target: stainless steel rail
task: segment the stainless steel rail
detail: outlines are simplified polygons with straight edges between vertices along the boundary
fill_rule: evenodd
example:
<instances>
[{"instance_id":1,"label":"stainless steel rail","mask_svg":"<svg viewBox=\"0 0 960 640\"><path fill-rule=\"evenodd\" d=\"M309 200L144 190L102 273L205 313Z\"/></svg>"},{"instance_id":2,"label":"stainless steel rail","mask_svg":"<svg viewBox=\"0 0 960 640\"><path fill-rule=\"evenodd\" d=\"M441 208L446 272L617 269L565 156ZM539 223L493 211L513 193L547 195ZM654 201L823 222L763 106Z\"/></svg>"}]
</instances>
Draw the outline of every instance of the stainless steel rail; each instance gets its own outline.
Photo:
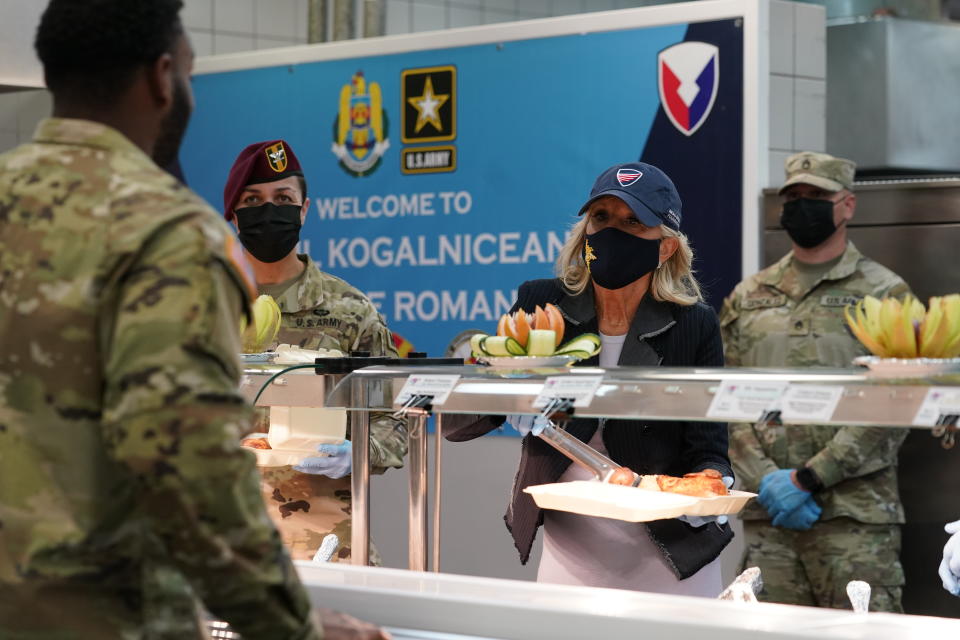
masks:
<instances>
[{"instance_id":1,"label":"stainless steel rail","mask_svg":"<svg viewBox=\"0 0 960 640\"><path fill-rule=\"evenodd\" d=\"M369 462L370 432L370 413L365 411L352 411L350 415L353 466L351 476L352 507L351 542L351 563L357 565L369 565L369 552L370 536L369 485L370 467ZM366 406L368 396L366 384L350 383L351 402L352 406Z\"/></svg>"},{"instance_id":2,"label":"stainless steel rail","mask_svg":"<svg viewBox=\"0 0 960 640\"><path fill-rule=\"evenodd\" d=\"M435 420L434 484L434 501L432 549L432 569L435 573L440 571L441 520L442 474L442 450L443 446L442 425L442 415L436 415Z\"/></svg>"},{"instance_id":3,"label":"stainless steel rail","mask_svg":"<svg viewBox=\"0 0 960 640\"><path fill-rule=\"evenodd\" d=\"M425 571L427 567L428 512L427 505L427 461L428 455L426 425L428 413L422 409L414 409L407 412L408 428L409 502L408 535L409 546L408 553L408 566L410 570Z\"/></svg>"}]
</instances>

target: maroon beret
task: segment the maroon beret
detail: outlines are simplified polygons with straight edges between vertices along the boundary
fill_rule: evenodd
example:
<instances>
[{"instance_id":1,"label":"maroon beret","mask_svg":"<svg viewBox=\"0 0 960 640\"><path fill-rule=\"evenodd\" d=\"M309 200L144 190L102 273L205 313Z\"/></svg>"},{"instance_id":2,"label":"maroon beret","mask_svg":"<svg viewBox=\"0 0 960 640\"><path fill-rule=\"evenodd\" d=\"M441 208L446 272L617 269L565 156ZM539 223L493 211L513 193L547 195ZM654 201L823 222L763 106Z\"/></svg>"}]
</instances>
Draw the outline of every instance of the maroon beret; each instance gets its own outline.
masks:
<instances>
[{"instance_id":1,"label":"maroon beret","mask_svg":"<svg viewBox=\"0 0 960 640\"><path fill-rule=\"evenodd\" d=\"M229 221L234 217L234 207L239 196L245 187L251 184L277 181L292 176L303 176L300 164L291 147L284 140L273 140L251 144L241 151L230 170L224 190L224 216Z\"/></svg>"}]
</instances>

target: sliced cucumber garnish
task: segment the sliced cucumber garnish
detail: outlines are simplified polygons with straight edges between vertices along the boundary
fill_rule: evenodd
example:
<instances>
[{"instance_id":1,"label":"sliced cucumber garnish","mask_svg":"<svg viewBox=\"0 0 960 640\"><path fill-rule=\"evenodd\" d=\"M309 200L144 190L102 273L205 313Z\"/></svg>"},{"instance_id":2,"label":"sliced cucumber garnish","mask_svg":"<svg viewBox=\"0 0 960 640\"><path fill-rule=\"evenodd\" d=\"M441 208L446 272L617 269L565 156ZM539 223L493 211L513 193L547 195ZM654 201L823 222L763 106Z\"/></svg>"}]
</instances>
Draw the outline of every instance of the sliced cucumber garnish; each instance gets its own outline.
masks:
<instances>
[{"instance_id":1,"label":"sliced cucumber garnish","mask_svg":"<svg viewBox=\"0 0 960 640\"><path fill-rule=\"evenodd\" d=\"M530 356L548 356L553 355L555 350L556 332L552 330L531 330L529 333L526 353Z\"/></svg>"}]
</instances>

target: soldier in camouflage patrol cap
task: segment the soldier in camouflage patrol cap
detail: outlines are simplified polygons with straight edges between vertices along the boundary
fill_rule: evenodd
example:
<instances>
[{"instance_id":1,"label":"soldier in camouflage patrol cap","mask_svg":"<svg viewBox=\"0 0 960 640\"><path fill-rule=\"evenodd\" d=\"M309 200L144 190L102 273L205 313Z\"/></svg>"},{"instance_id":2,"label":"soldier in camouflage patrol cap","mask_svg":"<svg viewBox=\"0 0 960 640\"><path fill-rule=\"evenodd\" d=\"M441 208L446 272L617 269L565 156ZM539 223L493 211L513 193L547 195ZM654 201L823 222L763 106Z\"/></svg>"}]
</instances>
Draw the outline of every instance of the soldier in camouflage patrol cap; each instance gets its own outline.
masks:
<instances>
[{"instance_id":1,"label":"soldier in camouflage patrol cap","mask_svg":"<svg viewBox=\"0 0 960 640\"><path fill-rule=\"evenodd\" d=\"M904 429L766 424L730 424L730 455L738 479L746 491L760 492L760 498L742 511L747 548L743 566L760 566L765 584L762 600L850 609L845 589L848 580L863 579L873 586L871 610L902 611L900 599L904 576L899 560L900 529L905 517L899 498L896 472L897 452L908 432ZM901 297L910 291L904 281L894 273L863 255L846 238L846 226L854 213L853 162L819 153L798 153L787 159L781 222L793 241L793 250L775 264L741 282L724 302L721 317L726 365L749 367L849 367L853 358L867 352L844 326L843 307L868 295Z\"/></svg>"},{"instance_id":2,"label":"soldier in camouflage patrol cap","mask_svg":"<svg viewBox=\"0 0 960 640\"><path fill-rule=\"evenodd\" d=\"M292 147L281 139L250 144L239 155L230 172L224 191L224 216L236 224L241 242L253 266L259 293L273 296L283 313L277 341L310 349L335 349L347 355L352 351L365 351L374 356L398 357L388 329L373 303L358 290L337 277L322 272L308 256L295 253L300 229L310 204L301 167ZM311 457L296 467L268 467L261 469L263 497L286 545L295 559L311 559L328 533L336 534L340 543L331 560L347 561L350 557L351 490L350 469L352 457L349 441L341 446L321 445L327 457ZM407 445L405 423L387 415L374 413L371 420L371 470L378 473L402 465ZM268 410L259 410L259 430L266 431L269 425ZM371 563L380 563L375 550L371 549Z\"/></svg>"}]
</instances>

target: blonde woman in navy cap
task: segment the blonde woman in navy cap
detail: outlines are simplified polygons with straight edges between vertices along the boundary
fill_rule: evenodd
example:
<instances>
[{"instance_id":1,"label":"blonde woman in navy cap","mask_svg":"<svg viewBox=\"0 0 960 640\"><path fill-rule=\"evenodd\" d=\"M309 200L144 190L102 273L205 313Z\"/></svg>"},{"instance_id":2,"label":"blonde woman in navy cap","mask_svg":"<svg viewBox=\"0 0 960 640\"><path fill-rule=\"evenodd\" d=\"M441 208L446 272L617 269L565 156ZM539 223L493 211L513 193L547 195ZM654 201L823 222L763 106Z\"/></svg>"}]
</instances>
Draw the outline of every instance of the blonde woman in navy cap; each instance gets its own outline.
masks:
<instances>
[{"instance_id":1,"label":"blonde woman in navy cap","mask_svg":"<svg viewBox=\"0 0 960 640\"><path fill-rule=\"evenodd\" d=\"M290 145L281 139L251 144L240 153L231 170L224 191L224 216L234 223L253 269L259 293L273 296L283 313L277 342L297 345L307 349L335 349L344 352L365 351L374 356L398 357L390 333L375 306L364 294L338 277L322 272L307 254L296 254L301 228L309 208L305 179L299 162ZM270 514L295 559L312 559L327 534L334 533L340 542L332 560L349 560L352 454L350 440L341 445L319 445L320 456L307 458L297 466L262 469L264 498ZM407 445L404 424L384 414L373 414L371 425L370 469L380 474L390 467L402 467ZM373 564L378 562L375 552L370 554Z\"/></svg>"},{"instance_id":2,"label":"blonde woman in navy cap","mask_svg":"<svg viewBox=\"0 0 960 640\"><path fill-rule=\"evenodd\" d=\"M712 308L704 304L691 268L694 254L681 230L681 200L671 180L656 167L641 162L613 166L600 174L556 263L557 278L523 282L512 310L533 311L536 305L556 304L565 318L565 336L594 331L602 337L600 356L578 363L587 366L723 366L723 357L718 320ZM714 597L722 590L719 555L734 535L723 519L674 519L637 523L539 509L523 488L540 484L588 479L593 477L530 432L532 420L510 419L524 437L519 471L505 519L523 563L527 563L538 527L544 524L544 548L538 571L538 581ZM690 473L718 474L732 485L726 425L717 423L573 419L566 430L636 473L681 476ZM499 426L504 418L488 417L447 435L450 440L468 440Z\"/></svg>"}]
</instances>

